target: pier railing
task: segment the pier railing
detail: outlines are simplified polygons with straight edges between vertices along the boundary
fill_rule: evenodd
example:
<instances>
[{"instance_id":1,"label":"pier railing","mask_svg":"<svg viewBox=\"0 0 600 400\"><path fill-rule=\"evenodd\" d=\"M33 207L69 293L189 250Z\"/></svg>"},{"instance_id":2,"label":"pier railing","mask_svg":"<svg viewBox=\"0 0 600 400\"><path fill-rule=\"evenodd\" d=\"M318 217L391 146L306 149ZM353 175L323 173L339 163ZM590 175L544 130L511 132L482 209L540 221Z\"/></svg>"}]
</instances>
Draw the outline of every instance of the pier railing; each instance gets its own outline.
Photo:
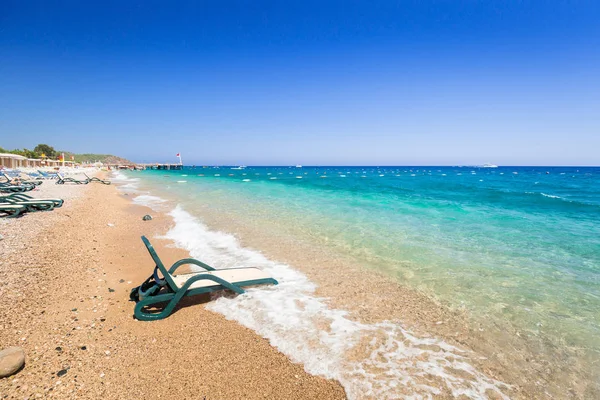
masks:
<instances>
[{"instance_id":1,"label":"pier railing","mask_svg":"<svg viewBox=\"0 0 600 400\"><path fill-rule=\"evenodd\" d=\"M143 163L141 164L133 164L129 165L117 164L111 164L107 166L113 169L136 169L140 170L140 169L169 170L181 170L184 166L180 164L172 164L150 163Z\"/></svg>"}]
</instances>

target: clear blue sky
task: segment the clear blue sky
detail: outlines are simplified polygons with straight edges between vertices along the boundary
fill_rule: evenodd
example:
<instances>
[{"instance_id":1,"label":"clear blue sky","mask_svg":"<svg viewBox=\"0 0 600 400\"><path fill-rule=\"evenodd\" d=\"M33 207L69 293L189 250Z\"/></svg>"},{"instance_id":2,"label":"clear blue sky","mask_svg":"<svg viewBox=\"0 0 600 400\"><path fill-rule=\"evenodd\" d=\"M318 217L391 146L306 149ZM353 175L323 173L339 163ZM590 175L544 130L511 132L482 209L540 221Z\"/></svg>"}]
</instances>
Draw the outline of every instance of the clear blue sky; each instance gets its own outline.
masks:
<instances>
[{"instance_id":1,"label":"clear blue sky","mask_svg":"<svg viewBox=\"0 0 600 400\"><path fill-rule=\"evenodd\" d=\"M113 153L138 161L176 161L175 154L181 152L187 164L344 164L441 165L491 162L506 165L600 165L600 1L485 1L463 0L431 1L141 1L42 1L4 0L0 2L0 147L33 147L42 141L75 152Z\"/></svg>"}]
</instances>

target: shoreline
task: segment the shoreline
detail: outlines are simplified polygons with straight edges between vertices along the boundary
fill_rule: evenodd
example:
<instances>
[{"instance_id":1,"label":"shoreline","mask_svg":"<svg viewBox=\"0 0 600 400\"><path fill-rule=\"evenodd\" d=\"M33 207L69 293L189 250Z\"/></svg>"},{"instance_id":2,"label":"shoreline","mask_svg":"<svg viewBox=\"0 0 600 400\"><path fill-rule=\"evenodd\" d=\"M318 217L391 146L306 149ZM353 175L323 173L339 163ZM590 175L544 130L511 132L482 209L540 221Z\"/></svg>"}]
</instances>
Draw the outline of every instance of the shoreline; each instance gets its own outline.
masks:
<instances>
[{"instance_id":1,"label":"shoreline","mask_svg":"<svg viewBox=\"0 0 600 400\"><path fill-rule=\"evenodd\" d=\"M32 213L14 221L2 220L0 227L6 238L0 242L0 252L3 260L0 269L8 278L0 288L6 303L0 314L0 324L4 333L0 338L0 347L22 346L26 354L26 366L19 373L0 380L0 392L11 398L138 398L142 397L181 398L186 396L214 398L346 398L339 383L305 373L302 365L294 363L254 332L205 308L208 299L191 299L164 321L142 322L133 319L133 304L128 299L129 290L151 274L152 262L139 238L142 233L149 236L161 257L169 262L189 256L184 250L174 248L168 240L152 238L163 235L173 224L168 216L152 211L153 221L145 222L140 219L149 209L132 203L112 185L55 186L48 181L34 197L46 196L46 187L51 186L54 194L65 188L69 191L79 190L79 196L67 201L63 207L47 213Z\"/></svg>"},{"instance_id":2,"label":"shoreline","mask_svg":"<svg viewBox=\"0 0 600 400\"><path fill-rule=\"evenodd\" d=\"M15 246L17 237L9 235L0 244L0 255L5 261L0 264L0 272L9 271L27 283L21 291L15 281L0 287L0 295L11 289L22 292L12 300L25 299L22 304L14 302L0 313L0 327L14 333L0 338L0 347L23 346L27 352L26 368L16 375L0 380L0 393L8 391L12 399L36 395L81 398L137 396L168 376L178 384L167 382L166 398L176 398L198 392L186 392L198 387L208 399L226 396L237 398L297 398L297 390L307 398L379 398L348 393L348 385L323 378L300 359L296 359L255 328L234 320L220 302L209 297L187 300L165 321L141 322L133 320L133 303L128 301L128 291L151 274L152 262L139 239L140 234L147 235L166 263L190 256L190 251L180 247L166 234L176 225L171 208L158 211L132 201L138 194L121 192L116 185L58 186L49 181L35 197L50 197L42 191L49 188L53 198L60 191L69 198L64 207L49 213L35 213L18 220L0 220L1 234L19 221L32 230L27 245ZM241 247L248 250L257 249L269 260L285 263L304 274L316 285L315 296L331 309L348 312L348 320L361 326L382 326L389 322L402 328L396 334L405 341L413 334L425 340L443 339L447 344L468 353L467 360L476 369L452 372L460 378L490 379L498 384L506 398L591 398L596 393L578 373L560 371L556 366L568 365L569 359L547 359L540 356L525 338L504 326L479 325L462 310L453 310L381 272L368 269L352 260L291 236L277 237L258 222L247 224L233 213L225 215L201 208L189 211L213 232L232 232ZM46 288L19 275L18 259L24 259L36 278L50 278L62 295L57 297L53 285ZM369 357L371 348L361 342L350 353L347 362L357 363ZM433 398L458 398L442 384L443 378L429 377L428 381L443 389ZM192 356L207 357L187 347L191 343L201 345L202 353L213 351L204 366L198 367ZM75 282L61 282L57 269L65 264L76 276ZM413 347L424 351L420 361L437 360L433 345ZM226 379L210 371L215 359L219 368L238 368L236 374L229 371ZM28 254L43 254L44 264L38 267L18 252L22 249ZM404 370L395 378L400 382L422 371L413 367ZM289 385L287 390L260 388L264 376L272 386ZM240 349L244 356L230 360L228 355L232 346ZM501 341L504 346L512 346L515 352L497 351L494 346ZM61 335L47 341L35 329ZM490 329L506 334L490 342ZM496 391L487 390L484 398L502 398ZM249 385L247 379L253 381L252 394L240 392ZM208 327L211 343L196 337L205 333ZM11 312L21 315L15 325L11 320ZM152 214L153 221L141 221L143 214ZM83 258L85 268L69 257ZM440 361L453 358L451 349ZM256 367L256 353L264 363ZM358 381L362 376L341 376ZM196 382L197 376L203 376L208 381ZM248 378L238 378L239 368ZM85 360L90 353L94 363ZM35 358L32 364L31 347Z\"/></svg>"},{"instance_id":3,"label":"shoreline","mask_svg":"<svg viewBox=\"0 0 600 400\"><path fill-rule=\"evenodd\" d=\"M594 398L599 389L593 386L593 376L575 356L584 357L580 350L555 348L556 343L529 337L509 324L479 320L465 310L453 309L425 293L404 285L397 279L379 270L368 268L338 254L333 259L326 256L328 249L315 248L314 243L302 243L295 239L270 236L263 228L241 224L233 216L222 217L209 212L203 212L202 220L211 230L233 232L243 248L258 249L268 258L277 260L290 265L307 275L317 286L316 295L327 299L330 307L350 312L352 318L361 323L374 324L391 321L407 328L411 332L424 338L440 338L452 345L471 353L468 362L491 378L512 387L504 392L511 398L534 398L540 396L559 398ZM367 357L366 353L356 357ZM554 352L545 353L549 348ZM561 368L571 368L567 372ZM343 270L343 279L339 275Z\"/></svg>"},{"instance_id":4,"label":"shoreline","mask_svg":"<svg viewBox=\"0 0 600 400\"><path fill-rule=\"evenodd\" d=\"M313 243L303 243L294 237L282 237L280 231L272 232L260 222L241 218L233 213L218 213L206 204L187 210L200 219L211 232L231 232L243 249L258 249L266 258L287 264L307 275L317 286L315 295L326 299L329 307L350 312L351 319L361 323L374 324L389 321L405 327L424 338L442 338L452 345L472 353L468 361L487 376L512 386L504 392L512 398L552 397L559 398L592 398L599 391L594 385L593 374L585 368L579 357L584 357L580 350L567 348L561 349L539 338L527 338L524 334L506 324L499 325L491 321L478 321L462 310L451 309L428 296L404 285L381 272L365 275L365 267L348 258L316 249ZM369 355L359 351L353 356L356 360ZM151 191L152 195L162 196L161 192Z\"/></svg>"},{"instance_id":5,"label":"shoreline","mask_svg":"<svg viewBox=\"0 0 600 400\"><path fill-rule=\"evenodd\" d=\"M525 398L520 387L503 384L501 380L506 377L494 362L485 364L474 358L468 359L476 368L464 366L462 353L476 355L468 345L468 336L479 334L469 329L462 313L450 310L423 294L405 287L379 271L371 270L365 275L365 268L341 257L331 258L329 253L316 251L310 244L300 242L293 236L290 244L280 237L264 234L269 231L242 223L231 213L224 214L208 209L194 209L194 216L201 216L201 223L207 226L211 235L232 232L219 239L231 244L231 239L238 241L241 249L266 255L265 263L277 260L308 276L311 282L316 283L315 298L323 300L322 304L309 303L299 306L315 308L324 305L335 315L325 314L317 317L318 328L333 341L345 336L341 331L329 332L328 324L351 324L346 329L366 331L374 339L381 335L391 335L394 346L412 342L413 333L417 335L412 344L408 345L409 352L404 360L397 360L387 365L377 365L366 360L374 357L387 357L386 352L395 350L387 348L384 352L364 342L364 337L349 350L349 357L339 360L349 368L363 370L366 375L340 371L333 376L340 380L351 398L376 398L413 395L428 386L427 392L433 393L435 398L455 398L466 392L476 393L487 398L504 398L498 388L516 398ZM137 183L127 179L122 188L135 191L128 197L149 196L161 199L164 193L136 189ZM293 359L297 352L301 354L306 343L296 341L290 344L292 352L287 354L285 345L280 349ZM386 380L404 382L406 387L399 390L392 387L392 393L387 392L390 388ZM243 323L231 309L237 305L231 305L229 309L220 306L218 310ZM436 367L445 365L454 372L448 375L440 371L441 378L436 377ZM336 357L335 353L321 353L317 345L313 350L318 358ZM388 377L382 381L372 375L383 369ZM271 341L281 343L282 337L263 332ZM310 372L332 377L329 368L315 371ZM369 376L369 388L364 388L360 382ZM335 314L348 314L348 318L337 319ZM297 359L309 368L310 360ZM248 324L256 330L261 330L258 325ZM185 222L195 218L188 214ZM353 334L344 338L353 341ZM423 346L422 340L431 344ZM423 373L429 378L421 379ZM439 341L440 337L450 342ZM380 332L369 332L374 328ZM372 394L366 397L364 391ZM343 278L338 274L343 271Z\"/></svg>"}]
</instances>

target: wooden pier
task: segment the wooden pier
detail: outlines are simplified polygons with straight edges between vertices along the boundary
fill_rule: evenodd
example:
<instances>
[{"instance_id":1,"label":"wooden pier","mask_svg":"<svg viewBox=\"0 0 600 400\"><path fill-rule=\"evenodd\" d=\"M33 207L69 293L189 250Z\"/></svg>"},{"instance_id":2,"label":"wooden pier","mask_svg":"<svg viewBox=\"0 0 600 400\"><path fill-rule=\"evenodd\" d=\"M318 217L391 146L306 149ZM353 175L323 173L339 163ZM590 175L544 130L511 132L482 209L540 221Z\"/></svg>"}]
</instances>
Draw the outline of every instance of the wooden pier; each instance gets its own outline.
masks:
<instances>
[{"instance_id":1,"label":"wooden pier","mask_svg":"<svg viewBox=\"0 0 600 400\"><path fill-rule=\"evenodd\" d=\"M138 164L137 163L138 167L142 167L143 169L164 170L182 170L183 166L184 165L178 164L165 164L156 163L152 164Z\"/></svg>"},{"instance_id":2,"label":"wooden pier","mask_svg":"<svg viewBox=\"0 0 600 400\"><path fill-rule=\"evenodd\" d=\"M114 169L142 170L148 169L157 170L183 170L183 164L167 164L153 163L151 164L142 164L120 165L108 165L109 168Z\"/></svg>"}]
</instances>

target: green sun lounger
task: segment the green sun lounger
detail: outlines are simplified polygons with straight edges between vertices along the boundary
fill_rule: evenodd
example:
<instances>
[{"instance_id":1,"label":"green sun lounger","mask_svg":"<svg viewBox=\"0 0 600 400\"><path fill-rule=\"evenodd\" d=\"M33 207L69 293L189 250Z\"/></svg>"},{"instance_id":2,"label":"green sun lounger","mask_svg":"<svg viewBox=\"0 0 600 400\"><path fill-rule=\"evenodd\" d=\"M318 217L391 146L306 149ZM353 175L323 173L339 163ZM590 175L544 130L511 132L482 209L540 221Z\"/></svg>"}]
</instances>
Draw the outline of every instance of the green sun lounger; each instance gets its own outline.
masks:
<instances>
[{"instance_id":1,"label":"green sun lounger","mask_svg":"<svg viewBox=\"0 0 600 400\"><path fill-rule=\"evenodd\" d=\"M168 271L146 237L141 237L155 264L154 273L139 286L133 289L130 294L130 299L137 303L134 309L134 316L139 320L145 321L158 320L168 317L182 298L186 296L190 296L228 289L239 294L244 293L243 286L249 286L265 284L279 284L270 275L260 269L251 267L226 269L217 270L195 259L183 259L175 262ZM206 271L194 273L174 275L172 274L181 266L191 264L202 268ZM166 303L162 311L153 313L144 310L144 308L160 303Z\"/></svg>"},{"instance_id":2,"label":"green sun lounger","mask_svg":"<svg viewBox=\"0 0 600 400\"><path fill-rule=\"evenodd\" d=\"M50 201L45 201L29 200L25 201L14 199L8 196L0 197L0 205L17 205L24 206L26 210L31 212L36 211L48 211L54 209L54 203Z\"/></svg>"},{"instance_id":3,"label":"green sun lounger","mask_svg":"<svg viewBox=\"0 0 600 400\"><path fill-rule=\"evenodd\" d=\"M106 185L110 185L111 183L111 182L107 180L103 180L96 177L89 177L87 174L83 173L83 174L88 180L88 182L98 182Z\"/></svg>"},{"instance_id":4,"label":"green sun lounger","mask_svg":"<svg viewBox=\"0 0 600 400\"><path fill-rule=\"evenodd\" d=\"M34 189L36 187L33 185L16 185L5 183L0 183L0 192L7 193L13 193L29 191Z\"/></svg>"},{"instance_id":5,"label":"green sun lounger","mask_svg":"<svg viewBox=\"0 0 600 400\"><path fill-rule=\"evenodd\" d=\"M73 178L69 177L64 177L60 174L57 173L58 178L55 183L56 184L74 183L77 184L88 184L90 180L77 180Z\"/></svg>"},{"instance_id":6,"label":"green sun lounger","mask_svg":"<svg viewBox=\"0 0 600 400\"><path fill-rule=\"evenodd\" d=\"M37 186L41 185L44 182L40 180L31 181L33 180L23 180L17 177L12 177L8 175L4 172L2 172L3 177L8 181L2 183L6 183L14 185L25 184ZM19 180L19 182L14 182L15 178Z\"/></svg>"},{"instance_id":7,"label":"green sun lounger","mask_svg":"<svg viewBox=\"0 0 600 400\"><path fill-rule=\"evenodd\" d=\"M3 216L9 218L13 218L18 216L22 214L22 213L26 211L26 207L21 205L5 204L0 204L0 213L3 213L2 217Z\"/></svg>"},{"instance_id":8,"label":"green sun lounger","mask_svg":"<svg viewBox=\"0 0 600 400\"><path fill-rule=\"evenodd\" d=\"M23 193L14 193L4 196L0 196L0 198L2 197L6 197L19 201L42 201L46 202L46 201L54 203L54 207L60 207L63 205L64 201L63 199L45 198L35 198L31 196L29 196Z\"/></svg>"}]
</instances>

